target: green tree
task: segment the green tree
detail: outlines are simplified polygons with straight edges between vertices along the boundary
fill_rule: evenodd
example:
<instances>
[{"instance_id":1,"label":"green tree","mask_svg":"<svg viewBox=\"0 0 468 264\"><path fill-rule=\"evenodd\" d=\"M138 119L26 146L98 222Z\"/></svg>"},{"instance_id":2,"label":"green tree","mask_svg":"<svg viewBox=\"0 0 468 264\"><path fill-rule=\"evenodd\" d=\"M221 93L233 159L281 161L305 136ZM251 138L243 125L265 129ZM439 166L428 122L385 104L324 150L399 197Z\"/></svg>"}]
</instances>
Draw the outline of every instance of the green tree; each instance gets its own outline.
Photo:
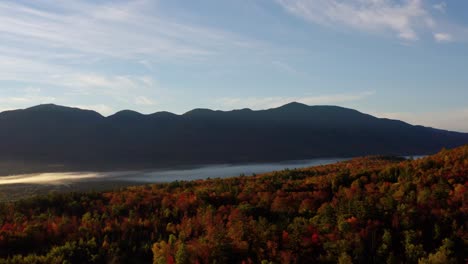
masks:
<instances>
[{"instance_id":1,"label":"green tree","mask_svg":"<svg viewBox=\"0 0 468 264\"><path fill-rule=\"evenodd\" d=\"M180 243L177 251L175 256L176 264L187 264L188 262L188 253L186 248L185 243Z\"/></svg>"}]
</instances>

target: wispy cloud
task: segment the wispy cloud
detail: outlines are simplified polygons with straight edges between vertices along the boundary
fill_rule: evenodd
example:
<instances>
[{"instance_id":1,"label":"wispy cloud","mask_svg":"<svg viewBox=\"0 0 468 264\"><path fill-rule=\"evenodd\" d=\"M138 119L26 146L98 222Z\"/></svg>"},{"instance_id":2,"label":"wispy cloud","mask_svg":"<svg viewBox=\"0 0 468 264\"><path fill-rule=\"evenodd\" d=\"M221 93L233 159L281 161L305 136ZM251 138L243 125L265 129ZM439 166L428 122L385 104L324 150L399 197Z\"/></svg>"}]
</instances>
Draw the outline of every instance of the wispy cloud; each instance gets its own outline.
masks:
<instances>
[{"instance_id":1,"label":"wispy cloud","mask_svg":"<svg viewBox=\"0 0 468 264\"><path fill-rule=\"evenodd\" d=\"M446 12L447 4L445 2L441 2L436 4L435 5L434 3L433 8L436 10L440 12L444 13Z\"/></svg>"},{"instance_id":2,"label":"wispy cloud","mask_svg":"<svg viewBox=\"0 0 468 264\"><path fill-rule=\"evenodd\" d=\"M95 110L104 115L110 115L115 109L101 102L104 102L131 108L133 104L148 106L152 101L151 96L160 90L159 84L153 77L146 75L130 75L108 74L75 69L50 63L25 58L5 56L0 55L0 80L2 87L0 94L1 111L27 107L44 103L53 103L62 104ZM26 85L22 88L14 88L10 85L16 87ZM99 102L95 104L85 102ZM36 87L46 87L41 89Z\"/></svg>"},{"instance_id":3,"label":"wispy cloud","mask_svg":"<svg viewBox=\"0 0 468 264\"><path fill-rule=\"evenodd\" d=\"M145 96L138 96L136 97L135 97L134 101L136 105L148 106L152 106L157 104L156 103L153 99L151 99Z\"/></svg>"},{"instance_id":4,"label":"wispy cloud","mask_svg":"<svg viewBox=\"0 0 468 264\"><path fill-rule=\"evenodd\" d=\"M244 98L240 97L227 97L216 99L215 102L217 107L223 109L243 108L260 109L264 109L276 107L292 102L298 102L310 105L337 104L343 103L345 102L361 100L374 94L375 94L375 91L367 91L354 94L336 94L313 96L291 97L248 97Z\"/></svg>"},{"instance_id":5,"label":"wispy cloud","mask_svg":"<svg viewBox=\"0 0 468 264\"><path fill-rule=\"evenodd\" d=\"M279 3L290 12L315 23L333 26L338 24L364 31L375 32L383 32L388 31L396 34L399 38L407 40L414 40L418 38L417 32L416 28L422 24L430 23L430 18L422 5L420 0L411 0L398 3L393 1L379 0L352 0L348 1L326 0L278 0Z\"/></svg>"},{"instance_id":6,"label":"wispy cloud","mask_svg":"<svg viewBox=\"0 0 468 264\"><path fill-rule=\"evenodd\" d=\"M48 96L27 95L23 96L18 96L6 97L0 98L0 103L3 105L11 105L12 107L8 107L5 109L12 109L16 106L30 105L33 103L48 103L53 102L57 99L56 98Z\"/></svg>"},{"instance_id":7,"label":"wispy cloud","mask_svg":"<svg viewBox=\"0 0 468 264\"><path fill-rule=\"evenodd\" d=\"M132 75L108 75L93 73L76 73L78 74L68 73L60 76L60 74L51 76L51 78L55 83L59 83L63 86L71 88L70 92L88 95L91 94L97 95L101 94L116 97L132 95L140 91L151 89L157 89L154 79L150 76Z\"/></svg>"},{"instance_id":8,"label":"wispy cloud","mask_svg":"<svg viewBox=\"0 0 468 264\"><path fill-rule=\"evenodd\" d=\"M13 110L15 109L28 107L35 104L47 103L51 103L56 102L57 98L51 96L43 95L40 88L34 87L28 87L22 90L20 94L12 96L0 96L0 112L8 110Z\"/></svg>"},{"instance_id":9,"label":"wispy cloud","mask_svg":"<svg viewBox=\"0 0 468 264\"><path fill-rule=\"evenodd\" d=\"M434 39L438 42L449 42L453 41L453 38L451 34L447 33L434 33Z\"/></svg>"},{"instance_id":10,"label":"wispy cloud","mask_svg":"<svg viewBox=\"0 0 468 264\"><path fill-rule=\"evenodd\" d=\"M43 0L39 2L33 1L0 1L0 78L3 107L26 107L26 103L33 104L52 102L74 105L87 105L103 113L108 113L111 109L107 104L120 105L124 107L147 107L155 105L154 96L163 90L158 83L153 62L186 63L193 62L197 63L205 59L247 48L256 48L262 45L257 42L224 30L190 23L184 23L159 10L157 1L144 0L126 1L63 1ZM33 85L45 87L42 97L34 97L22 91L12 93L11 84L16 87ZM123 65L127 69L113 70L113 63ZM131 69L135 65L146 69ZM23 99L24 104L14 103ZM106 108L99 102L106 101Z\"/></svg>"},{"instance_id":11,"label":"wispy cloud","mask_svg":"<svg viewBox=\"0 0 468 264\"><path fill-rule=\"evenodd\" d=\"M271 63L273 66L283 72L285 72L291 74L300 74L301 72L287 63L279 60L273 60Z\"/></svg>"},{"instance_id":12,"label":"wispy cloud","mask_svg":"<svg viewBox=\"0 0 468 264\"><path fill-rule=\"evenodd\" d=\"M445 13L447 6L445 2L438 3L432 6L427 6L427 3L421 0L405 0L401 1L389 0L351 0L347 1L331 0L276 0L286 10L292 14L311 22L326 26L335 27L344 27L354 29L360 31L396 37L404 41L414 41L420 39L422 35L430 33L437 42L445 42L454 40L454 34L450 32L457 30L460 26L454 24L435 17L431 11L434 10L438 12ZM439 33L442 29L444 33Z\"/></svg>"},{"instance_id":13,"label":"wispy cloud","mask_svg":"<svg viewBox=\"0 0 468 264\"><path fill-rule=\"evenodd\" d=\"M76 69L46 61L36 60L19 56L15 57L0 54L0 81L9 82L32 83L46 87L62 87L61 92L62 95L73 94L90 95L88 94L99 95L106 95L114 98L119 97L124 97L143 91L153 89L157 89L157 83L153 77L145 75L129 75L107 74L80 69Z\"/></svg>"},{"instance_id":14,"label":"wispy cloud","mask_svg":"<svg viewBox=\"0 0 468 264\"><path fill-rule=\"evenodd\" d=\"M79 54L83 56L106 56L122 58L130 58L150 56L165 57L179 57L183 58L209 55L218 52L223 48L235 47L239 42L244 44L249 42L233 34L211 28L177 23L161 14L157 15L153 12L150 16L146 10L154 10L156 7L153 1L140 1L126 2L69 2L45 1L41 2L42 8L27 6L8 1L0 3L0 30L3 39L7 39L10 43L25 44L39 48L52 48L57 53Z\"/></svg>"}]
</instances>

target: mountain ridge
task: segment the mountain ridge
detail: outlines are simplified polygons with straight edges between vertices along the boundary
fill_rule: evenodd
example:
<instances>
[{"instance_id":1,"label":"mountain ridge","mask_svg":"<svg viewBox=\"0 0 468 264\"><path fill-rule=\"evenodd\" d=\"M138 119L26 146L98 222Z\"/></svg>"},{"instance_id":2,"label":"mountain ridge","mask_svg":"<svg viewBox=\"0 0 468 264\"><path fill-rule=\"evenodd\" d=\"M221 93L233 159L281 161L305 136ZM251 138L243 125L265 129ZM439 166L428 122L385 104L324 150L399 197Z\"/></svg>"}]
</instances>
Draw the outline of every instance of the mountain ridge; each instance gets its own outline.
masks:
<instances>
[{"instance_id":1,"label":"mountain ridge","mask_svg":"<svg viewBox=\"0 0 468 264\"><path fill-rule=\"evenodd\" d=\"M185 112L181 114L178 114L166 111L160 111L152 113L145 114L131 109L126 109L120 110L112 114L105 116L93 110L90 110L78 107L73 107L55 104L51 103L35 105L27 108L21 109L8 110L0 112L0 116L1 115L13 112L45 111L59 110L62 111L74 111L93 112L98 114L105 118L108 118L117 114L132 112L133 113L145 116L150 116L159 113L166 113L178 116L183 116L189 114L193 112L210 112L221 113L244 112L262 112L274 110L278 111L279 110L306 109L317 108L333 108L345 110L354 111L358 113L366 114L355 109L334 105L308 105L297 102L292 102L281 106L265 109L254 110L250 108L246 108L227 110L217 110L206 108L195 108L191 110Z\"/></svg>"},{"instance_id":2,"label":"mountain ridge","mask_svg":"<svg viewBox=\"0 0 468 264\"><path fill-rule=\"evenodd\" d=\"M180 114L173 113L168 111L159 111L152 113L145 114L134 110L128 109L120 110L112 114L105 116L96 111L77 107L72 107L50 103L37 105L22 109L7 110L0 112L0 118L5 115L20 112L28 112L33 111L37 112L42 111L55 111L59 110L62 112L66 111L70 112L73 111L85 113L92 113L105 119L111 119L117 117L125 116L127 117L131 115L137 117L148 118L163 115L173 117L180 117L189 116L202 113L219 114L246 113L262 113L272 111L280 111L285 110L289 111L293 110L294 111L299 109L304 110L308 110L324 108L352 112L381 120L397 122L419 127L464 134L468 134L467 132L456 131L452 131L445 129L421 125L413 125L407 122L401 120L382 117L378 117L350 108L334 105L308 105L294 101L278 107L255 110L248 108L225 110L217 110L206 108L195 108Z\"/></svg>"},{"instance_id":3,"label":"mountain ridge","mask_svg":"<svg viewBox=\"0 0 468 264\"><path fill-rule=\"evenodd\" d=\"M397 120L380 118L352 109L336 106L310 106L295 102L275 108L260 110L242 109L226 111L197 108L180 115L167 112L158 112L150 114L143 114L130 110L124 110L106 117L94 111L49 104L18 110L8 111L0 113L0 161L42 162L46 163L75 164L91 168L104 165L111 167L151 167L221 163L264 162L325 157L347 157L369 155L411 155L435 153L442 148L451 148L468 143L468 134L420 126L416 126Z\"/></svg>"}]
</instances>

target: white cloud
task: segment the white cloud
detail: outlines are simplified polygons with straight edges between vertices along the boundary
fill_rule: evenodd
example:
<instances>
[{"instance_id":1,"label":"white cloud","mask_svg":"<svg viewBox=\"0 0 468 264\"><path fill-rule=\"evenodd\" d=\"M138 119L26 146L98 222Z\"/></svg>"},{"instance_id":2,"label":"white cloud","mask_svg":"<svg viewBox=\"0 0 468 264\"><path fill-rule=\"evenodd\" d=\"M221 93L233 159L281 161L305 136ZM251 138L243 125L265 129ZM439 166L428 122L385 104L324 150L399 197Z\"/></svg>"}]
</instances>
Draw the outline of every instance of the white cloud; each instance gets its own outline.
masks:
<instances>
[{"instance_id":1,"label":"white cloud","mask_svg":"<svg viewBox=\"0 0 468 264\"><path fill-rule=\"evenodd\" d=\"M32 103L36 103L38 104L54 102L56 98L48 96L43 96L27 95L25 96L20 96L4 97L0 99L0 103L4 105L21 106L28 106ZM7 109L12 109L11 107Z\"/></svg>"},{"instance_id":2,"label":"white cloud","mask_svg":"<svg viewBox=\"0 0 468 264\"><path fill-rule=\"evenodd\" d=\"M294 74L298 74L301 72L299 71L290 65L282 61L276 60L275 60L271 62L273 66L282 71L287 73Z\"/></svg>"},{"instance_id":3,"label":"white cloud","mask_svg":"<svg viewBox=\"0 0 468 264\"><path fill-rule=\"evenodd\" d=\"M153 100L147 97L143 96L139 96L135 97L135 101L134 99L136 105L149 106L157 105L155 104L157 103Z\"/></svg>"},{"instance_id":4,"label":"white cloud","mask_svg":"<svg viewBox=\"0 0 468 264\"><path fill-rule=\"evenodd\" d=\"M351 0L347 1L329 0L277 0L286 10L309 21L320 24L329 26L342 25L363 31L380 33L385 32L391 32L401 39L408 40L414 40L418 39L417 28L430 22L431 18L423 7L421 0L409 0L400 2L385 0Z\"/></svg>"},{"instance_id":5,"label":"white cloud","mask_svg":"<svg viewBox=\"0 0 468 264\"><path fill-rule=\"evenodd\" d=\"M450 22L448 17L434 14L434 10L441 14L446 12L447 4L443 2L430 6L427 2L420 0L349 0L345 1L339 0L276 0L282 7L290 13L313 23L336 28L343 27L347 29L352 29L373 34L387 35L398 38L404 41L414 41L420 39L424 36L429 35L433 36L434 40L438 42L457 41L468 41L468 29L464 26L451 21Z\"/></svg>"},{"instance_id":6,"label":"white cloud","mask_svg":"<svg viewBox=\"0 0 468 264\"><path fill-rule=\"evenodd\" d=\"M27 91L24 95L12 96L4 96L0 97L0 112L31 107L33 105L51 103L56 102L57 98L49 96L45 96L33 93L27 93Z\"/></svg>"},{"instance_id":7,"label":"white cloud","mask_svg":"<svg viewBox=\"0 0 468 264\"><path fill-rule=\"evenodd\" d=\"M435 4L434 3L433 8L438 11L443 13L447 12L446 11L447 4L445 2L441 2L437 4Z\"/></svg>"},{"instance_id":8,"label":"white cloud","mask_svg":"<svg viewBox=\"0 0 468 264\"><path fill-rule=\"evenodd\" d=\"M144 0L126 1L65 1L43 0L38 3L34 1L0 1L0 81L3 85L0 89L4 102L9 98L13 100L28 99L31 105L42 103L39 97L34 98L23 92L17 92L11 87L38 85L44 88L42 92L49 99L53 97L61 104L75 104L96 106L95 102L103 102L116 108L123 107L135 108L156 104L150 99L163 93L170 94L169 89L162 89L156 79L155 71L157 64L199 62L215 56L253 48L263 47L262 43L216 28L181 22L180 16L176 18L159 10L157 1ZM100 112L110 111L99 105ZM144 66L146 70L132 67ZM114 62L118 69L114 70Z\"/></svg>"},{"instance_id":9,"label":"white cloud","mask_svg":"<svg viewBox=\"0 0 468 264\"><path fill-rule=\"evenodd\" d=\"M43 82L49 75L58 73L59 72L64 72L65 68L61 66L51 64L47 62L38 60L30 59L25 57L15 56L11 56L7 54L0 54L0 80L5 81L25 81L32 80L35 82Z\"/></svg>"},{"instance_id":10,"label":"white cloud","mask_svg":"<svg viewBox=\"0 0 468 264\"><path fill-rule=\"evenodd\" d=\"M456 109L451 109L442 111L424 112L415 113L407 112L378 112L370 113L378 117L382 117L387 118L400 120L416 125L430 126L431 127L450 130L464 132L468 132L468 108L460 108Z\"/></svg>"},{"instance_id":11,"label":"white cloud","mask_svg":"<svg viewBox=\"0 0 468 264\"><path fill-rule=\"evenodd\" d=\"M368 91L355 94L337 94L314 96L292 97L248 97L244 98L236 97L228 97L220 98L215 100L216 104L223 109L241 108L262 109L272 108L284 105L291 102L298 102L303 103L309 105L337 104L345 102L361 100L376 93L373 91Z\"/></svg>"},{"instance_id":12,"label":"white cloud","mask_svg":"<svg viewBox=\"0 0 468 264\"><path fill-rule=\"evenodd\" d=\"M147 88L155 88L152 77L146 76L124 75L107 75L92 73L81 73L77 74L69 73L71 74L52 76L53 80L64 86L75 88L75 91L87 94L105 94L117 96L120 95L131 94L139 90L143 90Z\"/></svg>"},{"instance_id":13,"label":"white cloud","mask_svg":"<svg viewBox=\"0 0 468 264\"><path fill-rule=\"evenodd\" d=\"M453 38L451 34L447 33L434 33L434 39L438 42L449 42L453 41Z\"/></svg>"},{"instance_id":14,"label":"white cloud","mask_svg":"<svg viewBox=\"0 0 468 264\"><path fill-rule=\"evenodd\" d=\"M58 65L47 61L36 60L26 57L19 56L15 57L0 54L0 81L8 82L12 82L30 83L44 87L43 92L50 94L51 87L60 87L60 97L74 96L79 95L83 96L90 95L94 97L99 96L107 96L107 99L129 102L135 93L138 94L157 91L159 87L156 80L152 77L147 75L126 75L106 74L94 72L90 72L79 69ZM40 103L39 101L35 102L33 99L31 103Z\"/></svg>"},{"instance_id":15,"label":"white cloud","mask_svg":"<svg viewBox=\"0 0 468 264\"><path fill-rule=\"evenodd\" d=\"M40 8L22 5L15 2L7 1L0 3L0 30L2 38L18 45L25 45L39 49L53 49L54 53L88 57L98 56L122 58L144 58L148 56L155 56L161 58L184 58L210 55L226 49L252 43L233 34L211 28L177 23L161 14L154 13L148 14L148 10L155 10L155 2L149 1L114 2L79 2L43 1Z\"/></svg>"}]
</instances>

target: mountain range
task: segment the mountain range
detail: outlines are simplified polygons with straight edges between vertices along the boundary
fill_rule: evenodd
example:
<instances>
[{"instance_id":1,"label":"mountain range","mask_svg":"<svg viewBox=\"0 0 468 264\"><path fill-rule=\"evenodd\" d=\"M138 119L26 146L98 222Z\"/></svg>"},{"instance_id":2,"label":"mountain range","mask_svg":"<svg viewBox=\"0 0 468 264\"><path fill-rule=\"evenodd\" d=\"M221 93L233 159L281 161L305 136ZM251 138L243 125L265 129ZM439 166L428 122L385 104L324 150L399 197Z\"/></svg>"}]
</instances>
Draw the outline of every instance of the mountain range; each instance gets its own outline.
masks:
<instances>
[{"instance_id":1,"label":"mountain range","mask_svg":"<svg viewBox=\"0 0 468 264\"><path fill-rule=\"evenodd\" d=\"M293 102L277 108L256 111L249 109L226 111L217 111L206 109L195 109L181 115L165 112L159 112L147 115L128 110L121 111L113 115L105 117L93 111L48 104L0 113L0 161L13 161L78 165L84 168L93 168L103 166L111 168L164 167L183 165L195 165L213 163L233 163L274 161L315 158L320 157L345 157L369 155L417 155L434 153L443 148L451 148L468 143L468 134L412 125L401 121L379 118L350 109L336 106L310 106Z\"/></svg>"}]
</instances>

